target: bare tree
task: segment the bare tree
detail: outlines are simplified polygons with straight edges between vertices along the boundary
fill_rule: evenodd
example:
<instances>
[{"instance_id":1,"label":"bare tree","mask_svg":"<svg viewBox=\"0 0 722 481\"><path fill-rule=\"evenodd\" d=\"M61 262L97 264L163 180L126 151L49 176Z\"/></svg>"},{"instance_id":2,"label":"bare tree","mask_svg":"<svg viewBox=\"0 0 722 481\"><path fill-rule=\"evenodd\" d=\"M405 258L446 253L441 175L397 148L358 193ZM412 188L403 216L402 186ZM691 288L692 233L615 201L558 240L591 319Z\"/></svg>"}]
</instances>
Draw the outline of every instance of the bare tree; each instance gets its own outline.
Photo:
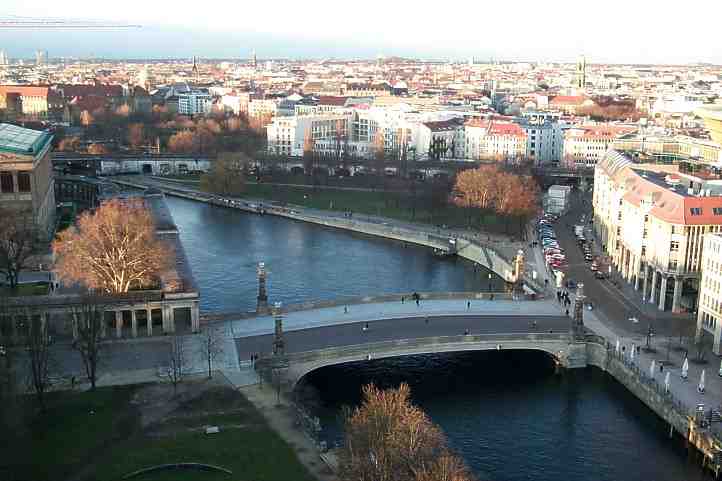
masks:
<instances>
[{"instance_id":1,"label":"bare tree","mask_svg":"<svg viewBox=\"0 0 722 481\"><path fill-rule=\"evenodd\" d=\"M450 452L445 437L439 428L433 424L425 413L411 404L409 385L403 384L396 389L381 390L372 385L364 386L362 405L346 416L346 442L340 457L339 479L343 481L371 480L376 481L466 481L472 479L462 461Z\"/></svg>"},{"instance_id":2,"label":"bare tree","mask_svg":"<svg viewBox=\"0 0 722 481\"><path fill-rule=\"evenodd\" d=\"M142 145L145 140L145 135L144 128L143 124L139 123L135 123L128 126L128 141L131 147L136 148Z\"/></svg>"},{"instance_id":3,"label":"bare tree","mask_svg":"<svg viewBox=\"0 0 722 481\"><path fill-rule=\"evenodd\" d=\"M41 410L45 410L45 396L50 386L50 374L51 354L50 345L51 341L44 315L34 315L29 309L26 313L27 331L25 334L26 348L29 359L30 367L30 386L34 392Z\"/></svg>"},{"instance_id":4,"label":"bare tree","mask_svg":"<svg viewBox=\"0 0 722 481\"><path fill-rule=\"evenodd\" d=\"M245 177L244 170L249 161L245 154L227 152L218 155L217 159L212 163L210 171L201 177L201 189L207 192L223 195L241 195L245 190Z\"/></svg>"},{"instance_id":5,"label":"bare tree","mask_svg":"<svg viewBox=\"0 0 722 481\"><path fill-rule=\"evenodd\" d=\"M173 386L174 396L177 392L177 387L183 379L188 369L183 337L177 334L173 334L169 339L168 362L164 375Z\"/></svg>"},{"instance_id":6,"label":"bare tree","mask_svg":"<svg viewBox=\"0 0 722 481\"><path fill-rule=\"evenodd\" d=\"M56 257L55 271L59 279L73 283L80 283L91 289L98 289L110 294L126 293L132 288L143 288L157 284L161 273L170 268L169 247L156 236L155 224L150 212L142 200L130 200L114 199L104 203L93 212L87 212L81 215L76 225L61 232L53 243L53 250Z\"/></svg>"},{"instance_id":7,"label":"bare tree","mask_svg":"<svg viewBox=\"0 0 722 481\"><path fill-rule=\"evenodd\" d=\"M0 208L0 251L0 273L4 274L11 289L17 286L19 273L25 266L33 251L35 230L33 224L32 213L26 210L19 210Z\"/></svg>"},{"instance_id":8,"label":"bare tree","mask_svg":"<svg viewBox=\"0 0 722 481\"><path fill-rule=\"evenodd\" d=\"M104 316L104 304L98 296L86 295L83 299L82 303L72 308L73 323L77 336L72 345L75 350L80 354L84 369L87 377L91 384L91 390L95 390L97 378L97 370L101 357L101 343L102 339Z\"/></svg>"},{"instance_id":9,"label":"bare tree","mask_svg":"<svg viewBox=\"0 0 722 481\"><path fill-rule=\"evenodd\" d=\"M212 371L213 363L217 361L219 357L223 354L224 348L223 349L224 340L218 331L210 326L206 326L204 330L200 333L199 342L199 350L203 360L206 361L208 369L208 379L212 378Z\"/></svg>"},{"instance_id":10,"label":"bare tree","mask_svg":"<svg viewBox=\"0 0 722 481\"><path fill-rule=\"evenodd\" d=\"M10 430L17 431L21 423L22 415L21 389L17 381L15 362L15 350L11 347L14 343L13 334L13 309L9 306L6 296L0 291L0 407L0 429Z\"/></svg>"}]
</instances>

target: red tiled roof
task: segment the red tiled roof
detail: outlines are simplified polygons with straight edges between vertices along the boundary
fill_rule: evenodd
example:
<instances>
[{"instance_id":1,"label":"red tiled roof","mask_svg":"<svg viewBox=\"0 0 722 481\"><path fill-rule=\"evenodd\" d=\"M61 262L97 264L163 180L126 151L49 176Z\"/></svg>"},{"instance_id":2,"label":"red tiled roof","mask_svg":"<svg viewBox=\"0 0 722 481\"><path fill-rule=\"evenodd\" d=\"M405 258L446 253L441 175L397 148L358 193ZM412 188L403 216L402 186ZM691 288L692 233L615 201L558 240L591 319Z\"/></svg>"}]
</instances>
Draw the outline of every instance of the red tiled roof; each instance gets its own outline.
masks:
<instances>
[{"instance_id":1,"label":"red tiled roof","mask_svg":"<svg viewBox=\"0 0 722 481\"><path fill-rule=\"evenodd\" d=\"M346 102L346 97L330 96L319 96L319 105L343 106L345 106Z\"/></svg>"},{"instance_id":2,"label":"red tiled roof","mask_svg":"<svg viewBox=\"0 0 722 481\"><path fill-rule=\"evenodd\" d=\"M525 133L523 129L518 124L510 122L491 122L489 128L488 135L498 135L509 136L524 137Z\"/></svg>"},{"instance_id":3,"label":"red tiled roof","mask_svg":"<svg viewBox=\"0 0 722 481\"><path fill-rule=\"evenodd\" d=\"M47 98L49 93L49 86L43 86L35 85L31 86L21 85L0 85L0 95L4 96L10 93L14 93L18 94L22 96L45 97Z\"/></svg>"},{"instance_id":4,"label":"red tiled roof","mask_svg":"<svg viewBox=\"0 0 722 481\"><path fill-rule=\"evenodd\" d=\"M581 106L587 99L582 96L564 96L560 95L552 98L549 101L550 104L567 105L574 105Z\"/></svg>"}]
</instances>

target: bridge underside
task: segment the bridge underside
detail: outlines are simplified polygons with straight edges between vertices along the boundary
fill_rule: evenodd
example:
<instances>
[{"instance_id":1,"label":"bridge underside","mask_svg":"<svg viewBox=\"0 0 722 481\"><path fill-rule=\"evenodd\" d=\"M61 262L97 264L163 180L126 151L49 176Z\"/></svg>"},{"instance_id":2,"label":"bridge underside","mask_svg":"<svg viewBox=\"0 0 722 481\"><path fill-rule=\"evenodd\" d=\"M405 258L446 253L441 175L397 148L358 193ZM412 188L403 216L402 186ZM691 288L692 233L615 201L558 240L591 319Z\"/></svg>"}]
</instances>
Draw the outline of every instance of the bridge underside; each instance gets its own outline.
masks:
<instances>
[{"instance_id":1,"label":"bridge underside","mask_svg":"<svg viewBox=\"0 0 722 481\"><path fill-rule=\"evenodd\" d=\"M560 366L568 368L586 367L586 343L571 342L568 334L531 334L523 336L455 336L415 339L365 344L298 353L285 356L283 366L285 380L291 389L307 374L323 367L347 363L405 356L454 352L504 350L528 350L545 352L553 358ZM261 370L273 366L273 359L268 357L261 360L259 366Z\"/></svg>"}]
</instances>

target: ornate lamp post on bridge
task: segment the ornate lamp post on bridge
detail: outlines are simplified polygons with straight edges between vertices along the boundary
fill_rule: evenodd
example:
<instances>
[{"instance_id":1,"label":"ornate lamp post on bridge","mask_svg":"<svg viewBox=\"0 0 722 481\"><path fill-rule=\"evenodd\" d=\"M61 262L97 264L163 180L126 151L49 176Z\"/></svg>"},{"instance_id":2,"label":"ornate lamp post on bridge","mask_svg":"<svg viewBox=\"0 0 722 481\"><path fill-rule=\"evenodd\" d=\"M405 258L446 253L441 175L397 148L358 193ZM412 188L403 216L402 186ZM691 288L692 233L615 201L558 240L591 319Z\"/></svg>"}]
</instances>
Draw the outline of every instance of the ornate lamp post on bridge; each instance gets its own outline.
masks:
<instances>
[{"instance_id":1,"label":"ornate lamp post on bridge","mask_svg":"<svg viewBox=\"0 0 722 481\"><path fill-rule=\"evenodd\" d=\"M256 312L259 314L266 314L269 312L268 299L266 291L266 281L267 273L265 269L265 262L259 262L257 266L258 285L257 308Z\"/></svg>"},{"instance_id":2,"label":"ornate lamp post on bridge","mask_svg":"<svg viewBox=\"0 0 722 481\"><path fill-rule=\"evenodd\" d=\"M576 294L571 323L571 334L574 341L583 341L585 338L585 329L583 320L583 316L585 296L583 290L584 284L580 282L577 286Z\"/></svg>"},{"instance_id":3,"label":"ornate lamp post on bridge","mask_svg":"<svg viewBox=\"0 0 722 481\"><path fill-rule=\"evenodd\" d=\"M277 404L280 405L280 398L282 379L282 370L289 368L289 363L285 353L285 341L283 331L283 316L281 310L282 302L276 302L273 308L274 322L275 324L273 346L273 355L271 361L271 366L272 374L275 379L277 396Z\"/></svg>"}]
</instances>

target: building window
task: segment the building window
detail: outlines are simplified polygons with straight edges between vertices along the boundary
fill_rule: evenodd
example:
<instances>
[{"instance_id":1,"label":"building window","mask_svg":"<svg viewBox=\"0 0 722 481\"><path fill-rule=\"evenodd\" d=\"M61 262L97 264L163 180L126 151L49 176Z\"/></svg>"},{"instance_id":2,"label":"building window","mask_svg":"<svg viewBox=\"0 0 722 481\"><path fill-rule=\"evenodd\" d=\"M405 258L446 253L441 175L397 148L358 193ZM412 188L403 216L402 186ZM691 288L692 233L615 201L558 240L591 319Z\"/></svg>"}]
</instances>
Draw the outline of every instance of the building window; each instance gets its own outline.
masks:
<instances>
[{"instance_id":1,"label":"building window","mask_svg":"<svg viewBox=\"0 0 722 481\"><path fill-rule=\"evenodd\" d=\"M677 241L672 241L670 244L670 251L674 252L675 251L679 251L679 242Z\"/></svg>"},{"instance_id":2,"label":"building window","mask_svg":"<svg viewBox=\"0 0 722 481\"><path fill-rule=\"evenodd\" d=\"M20 192L30 192L31 190L30 174L26 172L18 172L18 187Z\"/></svg>"},{"instance_id":3,"label":"building window","mask_svg":"<svg viewBox=\"0 0 722 481\"><path fill-rule=\"evenodd\" d=\"M716 215L722 215L722 207L713 207L713 214Z\"/></svg>"},{"instance_id":4,"label":"building window","mask_svg":"<svg viewBox=\"0 0 722 481\"><path fill-rule=\"evenodd\" d=\"M695 216L703 214L702 213L702 208L698 207L693 207L695 208L690 208L690 211L691 215Z\"/></svg>"},{"instance_id":5,"label":"building window","mask_svg":"<svg viewBox=\"0 0 722 481\"><path fill-rule=\"evenodd\" d=\"M10 193L14 192L13 179L11 172L0 172L0 192L5 193Z\"/></svg>"}]
</instances>

